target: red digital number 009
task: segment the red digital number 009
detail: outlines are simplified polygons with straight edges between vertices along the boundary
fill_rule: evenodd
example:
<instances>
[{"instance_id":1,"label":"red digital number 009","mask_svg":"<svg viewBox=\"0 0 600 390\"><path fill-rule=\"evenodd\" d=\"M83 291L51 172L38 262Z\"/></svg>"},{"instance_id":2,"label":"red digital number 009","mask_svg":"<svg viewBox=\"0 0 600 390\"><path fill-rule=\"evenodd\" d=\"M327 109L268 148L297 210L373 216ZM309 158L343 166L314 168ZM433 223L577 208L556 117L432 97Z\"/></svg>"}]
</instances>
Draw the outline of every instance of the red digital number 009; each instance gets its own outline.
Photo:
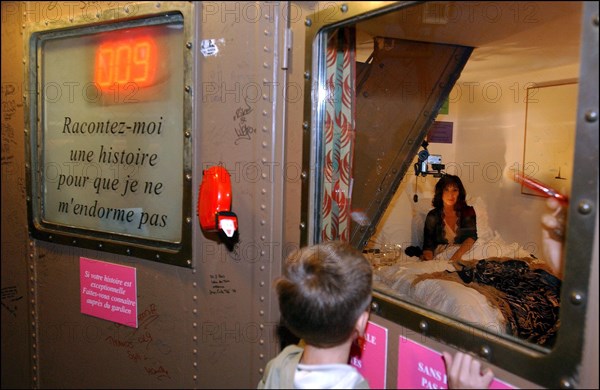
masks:
<instances>
[{"instance_id":1,"label":"red digital number 009","mask_svg":"<svg viewBox=\"0 0 600 390\"><path fill-rule=\"evenodd\" d=\"M142 37L140 38L105 42L97 49L95 61L95 82L100 89L108 89L124 85L128 83L133 83L140 87L144 87L153 83L155 77L157 61L157 53L156 46L153 39L149 37Z\"/></svg>"}]
</instances>

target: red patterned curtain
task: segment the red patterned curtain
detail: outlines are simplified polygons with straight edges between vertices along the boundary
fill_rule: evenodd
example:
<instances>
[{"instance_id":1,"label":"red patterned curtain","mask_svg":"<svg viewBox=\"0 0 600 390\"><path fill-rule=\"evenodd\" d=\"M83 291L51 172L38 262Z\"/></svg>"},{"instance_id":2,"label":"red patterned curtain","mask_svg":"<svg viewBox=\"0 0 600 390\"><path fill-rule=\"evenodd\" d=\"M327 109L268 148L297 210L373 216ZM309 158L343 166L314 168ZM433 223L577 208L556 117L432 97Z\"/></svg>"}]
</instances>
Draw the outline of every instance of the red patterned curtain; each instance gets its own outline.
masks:
<instances>
[{"instance_id":1,"label":"red patterned curtain","mask_svg":"<svg viewBox=\"0 0 600 390\"><path fill-rule=\"evenodd\" d=\"M343 28L330 35L328 39L327 55L326 110L324 129L324 149L325 153L324 170L322 224L321 236L323 241L336 240L349 241L351 222L350 214L351 210L352 170L354 142L355 136L355 77L356 73L355 46L355 28Z\"/></svg>"}]
</instances>

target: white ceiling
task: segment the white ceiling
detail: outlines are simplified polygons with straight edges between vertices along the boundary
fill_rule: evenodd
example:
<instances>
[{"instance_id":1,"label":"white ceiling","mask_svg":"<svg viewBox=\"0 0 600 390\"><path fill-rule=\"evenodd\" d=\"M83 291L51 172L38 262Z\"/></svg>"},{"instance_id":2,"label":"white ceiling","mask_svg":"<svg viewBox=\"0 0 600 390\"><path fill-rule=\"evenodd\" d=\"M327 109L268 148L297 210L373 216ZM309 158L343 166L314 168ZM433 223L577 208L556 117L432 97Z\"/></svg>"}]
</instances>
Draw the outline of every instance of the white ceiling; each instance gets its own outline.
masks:
<instances>
[{"instance_id":1,"label":"white ceiling","mask_svg":"<svg viewBox=\"0 0 600 390\"><path fill-rule=\"evenodd\" d=\"M461 81L495 79L514 74L526 73L540 69L577 64L579 61L579 52L581 13L581 2L429 2L361 22L357 26L357 41L359 58L368 56L372 50L372 39L376 36L432 42L457 44L476 48L461 75Z\"/></svg>"}]
</instances>

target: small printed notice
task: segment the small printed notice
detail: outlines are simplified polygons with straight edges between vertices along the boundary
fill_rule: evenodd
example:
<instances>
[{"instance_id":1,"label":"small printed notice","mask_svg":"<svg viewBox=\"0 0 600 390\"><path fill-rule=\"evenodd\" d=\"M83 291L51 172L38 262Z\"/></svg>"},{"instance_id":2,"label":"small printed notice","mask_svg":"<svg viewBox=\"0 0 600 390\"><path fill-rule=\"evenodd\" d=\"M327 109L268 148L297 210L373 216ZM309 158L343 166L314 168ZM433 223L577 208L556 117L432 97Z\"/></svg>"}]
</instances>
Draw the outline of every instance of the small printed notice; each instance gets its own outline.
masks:
<instances>
[{"instance_id":1,"label":"small printed notice","mask_svg":"<svg viewBox=\"0 0 600 390\"><path fill-rule=\"evenodd\" d=\"M431 127L427 135L427 142L432 143L447 143L451 144L453 140L453 122L441 121L435 121Z\"/></svg>"},{"instance_id":2,"label":"small printed notice","mask_svg":"<svg viewBox=\"0 0 600 390\"><path fill-rule=\"evenodd\" d=\"M387 329L369 321L365 331L364 340L359 347L353 346L350 356L350 364L358 370L368 382L371 388L386 388L387 357L388 331Z\"/></svg>"},{"instance_id":3,"label":"small printed notice","mask_svg":"<svg viewBox=\"0 0 600 390\"><path fill-rule=\"evenodd\" d=\"M80 257L81 313L122 324L134 328L138 328L136 268L109 263L82 257Z\"/></svg>"},{"instance_id":4,"label":"small printed notice","mask_svg":"<svg viewBox=\"0 0 600 390\"><path fill-rule=\"evenodd\" d=\"M441 353L413 341L400 335L399 340L397 389L448 389L446 369ZM489 389L514 389L514 387L495 378L490 385Z\"/></svg>"}]
</instances>

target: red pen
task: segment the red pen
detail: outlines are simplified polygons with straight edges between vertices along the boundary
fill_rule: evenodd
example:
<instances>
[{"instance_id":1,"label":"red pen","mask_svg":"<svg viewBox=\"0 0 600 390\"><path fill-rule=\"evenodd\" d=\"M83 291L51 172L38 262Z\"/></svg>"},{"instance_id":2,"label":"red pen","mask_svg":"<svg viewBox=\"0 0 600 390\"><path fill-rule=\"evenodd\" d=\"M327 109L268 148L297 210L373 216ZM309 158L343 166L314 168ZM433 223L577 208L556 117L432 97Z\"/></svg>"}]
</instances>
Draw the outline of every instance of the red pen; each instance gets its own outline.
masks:
<instances>
[{"instance_id":1,"label":"red pen","mask_svg":"<svg viewBox=\"0 0 600 390\"><path fill-rule=\"evenodd\" d=\"M550 187L532 178L527 177L519 173L515 173L514 177L515 181L521 183L527 187L542 193L548 197L553 197L562 203L568 203L568 197L562 194Z\"/></svg>"}]
</instances>

